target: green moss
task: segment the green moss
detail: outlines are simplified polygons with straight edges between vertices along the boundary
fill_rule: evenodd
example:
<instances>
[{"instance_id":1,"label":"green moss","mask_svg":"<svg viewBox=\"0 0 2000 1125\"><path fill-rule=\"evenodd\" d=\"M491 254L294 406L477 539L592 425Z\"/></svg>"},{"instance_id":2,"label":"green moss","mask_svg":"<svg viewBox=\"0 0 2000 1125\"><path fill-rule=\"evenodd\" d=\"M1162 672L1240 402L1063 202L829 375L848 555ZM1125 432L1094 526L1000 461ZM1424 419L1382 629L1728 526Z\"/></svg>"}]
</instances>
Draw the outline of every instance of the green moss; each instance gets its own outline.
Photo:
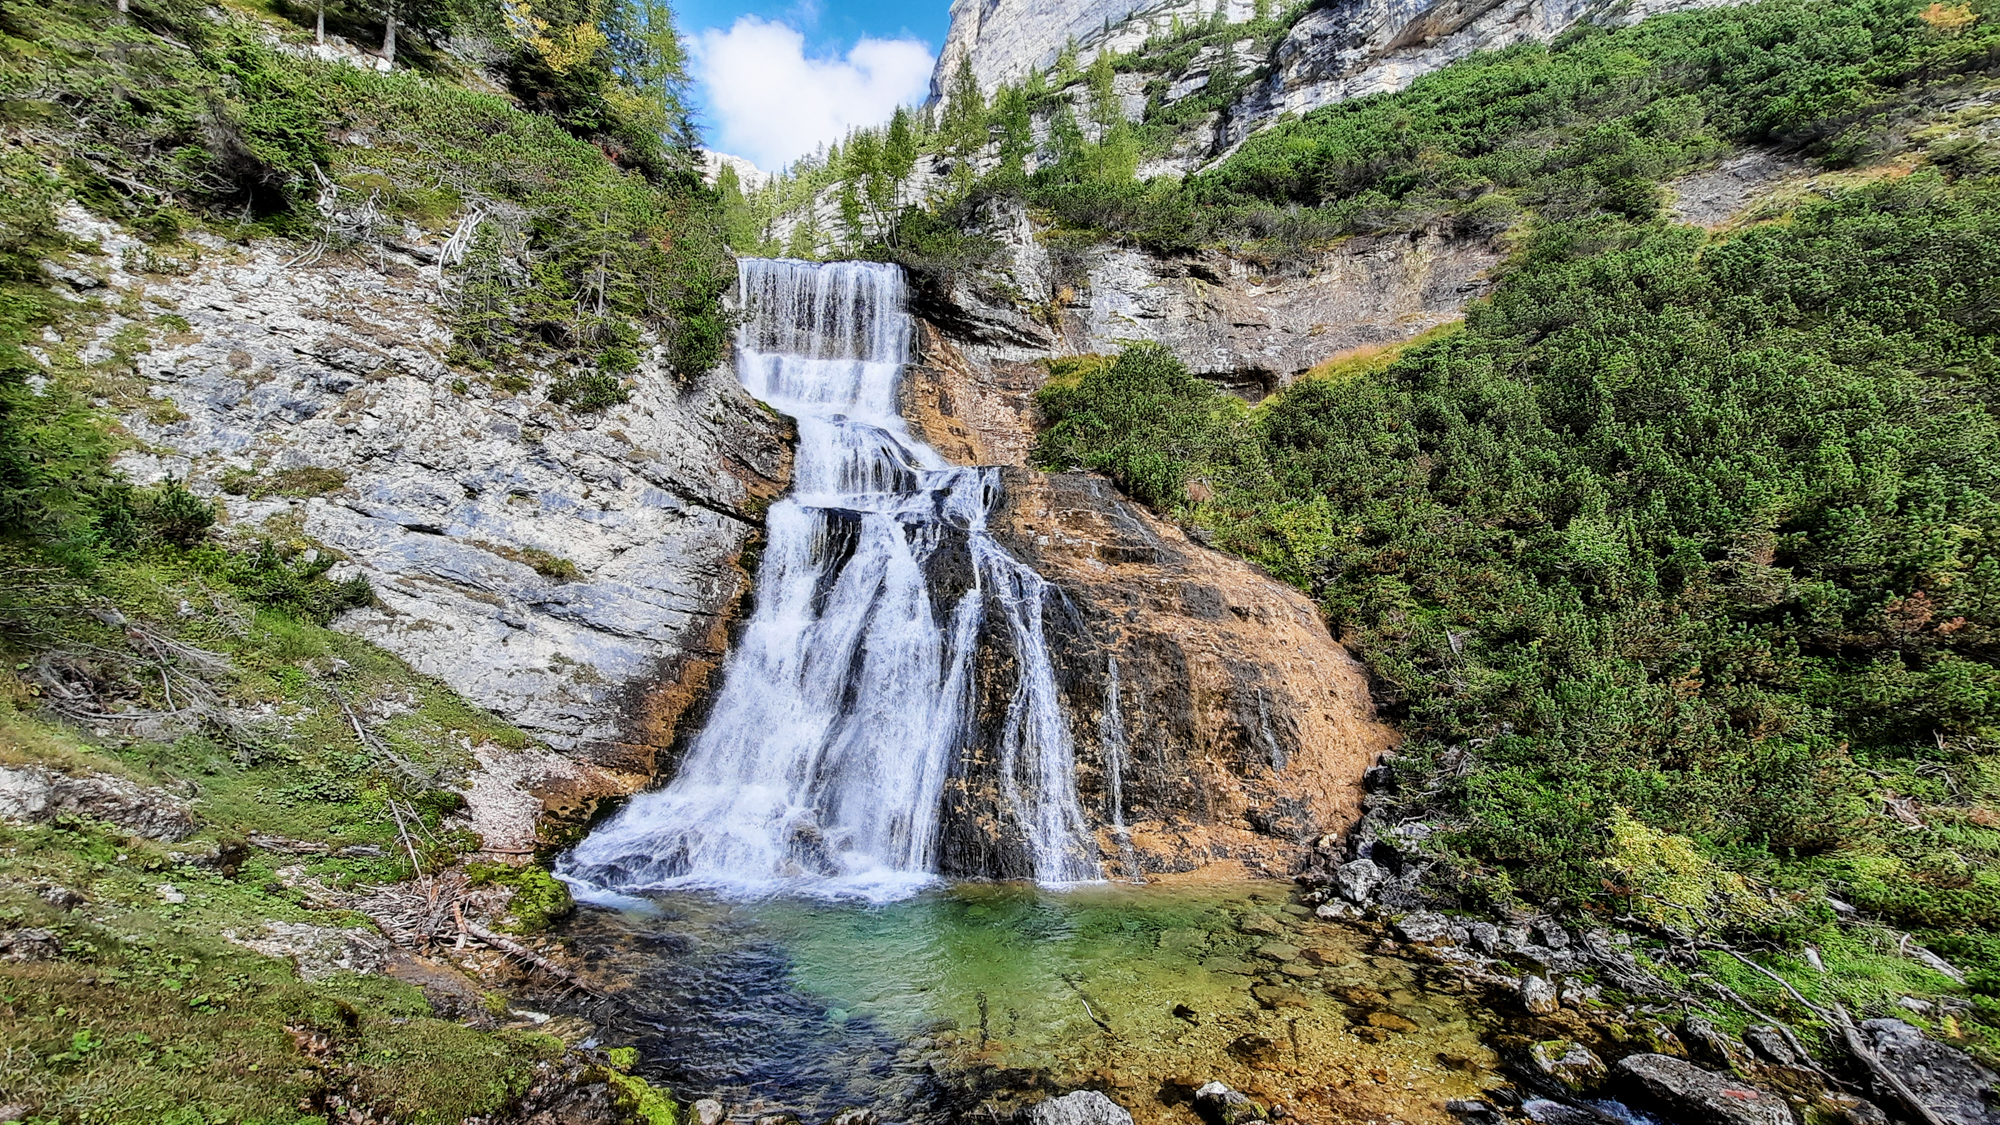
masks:
<instances>
[{"instance_id":1,"label":"green moss","mask_svg":"<svg viewBox=\"0 0 2000 1125\"><path fill-rule=\"evenodd\" d=\"M507 908L515 921L505 927L511 932L529 934L542 931L555 921L574 912L575 904L566 886L541 867L515 866L499 863L477 863L466 868L473 885L499 885L511 888L514 893Z\"/></svg>"}]
</instances>

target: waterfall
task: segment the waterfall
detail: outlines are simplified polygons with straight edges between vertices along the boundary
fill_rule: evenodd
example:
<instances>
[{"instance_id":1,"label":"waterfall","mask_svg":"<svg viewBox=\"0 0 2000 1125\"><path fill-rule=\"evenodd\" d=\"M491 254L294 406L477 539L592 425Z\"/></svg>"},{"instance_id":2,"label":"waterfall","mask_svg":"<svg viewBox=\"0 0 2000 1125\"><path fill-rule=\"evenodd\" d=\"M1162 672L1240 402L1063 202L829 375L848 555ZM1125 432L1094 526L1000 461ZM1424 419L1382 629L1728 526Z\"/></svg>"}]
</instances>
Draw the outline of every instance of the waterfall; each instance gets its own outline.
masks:
<instances>
[{"instance_id":1,"label":"waterfall","mask_svg":"<svg viewBox=\"0 0 2000 1125\"><path fill-rule=\"evenodd\" d=\"M1100 723L1100 740L1105 757L1113 837L1118 843L1127 879L1134 884L1143 884L1145 880L1123 816L1123 776L1126 739L1121 710L1119 666L1115 655L1108 658L1104 710Z\"/></svg>"},{"instance_id":2,"label":"waterfall","mask_svg":"<svg viewBox=\"0 0 2000 1125\"><path fill-rule=\"evenodd\" d=\"M722 683L707 719L670 785L636 797L563 859L557 872L581 888L618 892L696 886L752 895L790 890L889 898L933 879L945 784L975 737L970 706L979 638L988 614L1000 614L1016 665L1016 683L997 740L1002 802L1038 881L1058 884L1098 879L1095 851L1075 790L1073 741L1041 630L1047 583L993 540L985 524L1001 493L992 469L952 467L910 434L897 409L897 390L912 331L900 269L878 264L743 260L739 280L752 319L738 332L738 376L753 395L797 419L798 435L792 494L770 507L753 615L725 662Z\"/></svg>"}]
</instances>

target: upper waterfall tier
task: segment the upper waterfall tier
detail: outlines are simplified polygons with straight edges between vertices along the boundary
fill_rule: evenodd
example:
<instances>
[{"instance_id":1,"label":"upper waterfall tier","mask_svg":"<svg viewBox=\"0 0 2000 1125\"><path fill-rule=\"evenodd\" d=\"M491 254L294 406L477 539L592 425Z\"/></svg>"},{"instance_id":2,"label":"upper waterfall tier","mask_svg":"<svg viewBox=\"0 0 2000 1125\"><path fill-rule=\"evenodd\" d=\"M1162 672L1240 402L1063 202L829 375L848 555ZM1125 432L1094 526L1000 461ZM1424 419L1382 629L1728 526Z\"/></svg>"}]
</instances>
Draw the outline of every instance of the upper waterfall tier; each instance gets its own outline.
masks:
<instances>
[{"instance_id":1,"label":"upper waterfall tier","mask_svg":"<svg viewBox=\"0 0 2000 1125\"><path fill-rule=\"evenodd\" d=\"M993 541L985 522L1000 493L992 470L950 467L909 433L897 410L897 391L912 334L900 269L877 264L744 260L740 281L752 317L739 334L738 370L746 389L799 420L793 494L771 508L753 618L729 656L711 713L671 785L637 798L566 857L558 871L580 887L622 891L692 885L749 893L792 890L888 897L933 878L947 780L981 739L995 750L1007 795L1006 824L994 828L1040 882L1065 883L1098 878L1097 856L1076 795L1072 737L1041 630L1049 585ZM1018 669L1013 699L996 731L981 736L968 713L973 663L983 633L1001 638Z\"/></svg>"}]
</instances>

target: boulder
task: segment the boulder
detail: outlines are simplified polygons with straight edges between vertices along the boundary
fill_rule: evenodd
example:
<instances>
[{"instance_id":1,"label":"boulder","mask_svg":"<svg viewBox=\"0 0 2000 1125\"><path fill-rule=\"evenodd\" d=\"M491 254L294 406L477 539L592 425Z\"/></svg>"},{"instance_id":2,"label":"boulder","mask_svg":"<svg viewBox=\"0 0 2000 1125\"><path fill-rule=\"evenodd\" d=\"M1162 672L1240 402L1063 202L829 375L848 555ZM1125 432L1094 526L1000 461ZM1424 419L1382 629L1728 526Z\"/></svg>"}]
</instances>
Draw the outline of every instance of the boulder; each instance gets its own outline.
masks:
<instances>
[{"instance_id":1,"label":"boulder","mask_svg":"<svg viewBox=\"0 0 2000 1125\"><path fill-rule=\"evenodd\" d=\"M1386 872L1370 860L1363 858L1344 864L1335 870L1333 875L1335 888L1342 897L1356 904L1365 904L1375 890L1386 878Z\"/></svg>"},{"instance_id":2,"label":"boulder","mask_svg":"<svg viewBox=\"0 0 2000 1125\"><path fill-rule=\"evenodd\" d=\"M1517 988L1524 1007L1531 1013L1541 1015L1551 1014L1558 1010L1559 1005L1556 987L1546 978L1531 974L1523 978Z\"/></svg>"},{"instance_id":3,"label":"boulder","mask_svg":"<svg viewBox=\"0 0 2000 1125\"><path fill-rule=\"evenodd\" d=\"M1027 1112L1027 1119L1030 1125L1133 1125L1133 1119L1130 1113L1102 1093L1090 1090L1079 1090L1059 1097L1047 1099L1031 1107Z\"/></svg>"},{"instance_id":4,"label":"boulder","mask_svg":"<svg viewBox=\"0 0 2000 1125\"><path fill-rule=\"evenodd\" d=\"M1743 1034L1743 1040L1755 1055L1768 1062L1781 1066L1795 1066L1798 1061L1796 1054L1777 1028L1767 1025L1756 1025L1747 1028Z\"/></svg>"},{"instance_id":5,"label":"boulder","mask_svg":"<svg viewBox=\"0 0 2000 1125\"><path fill-rule=\"evenodd\" d=\"M1897 1019L1873 1019L1862 1022L1860 1030L1885 1067L1898 1077L1946 1125L2000 1125L2000 1107L1996 1107L1990 1093L2000 1076L1964 1053L1924 1036L1918 1028Z\"/></svg>"},{"instance_id":6,"label":"boulder","mask_svg":"<svg viewBox=\"0 0 2000 1125\"><path fill-rule=\"evenodd\" d=\"M185 802L165 792L122 778L93 773L74 776L43 767L29 766L0 766L0 820L34 824L47 823L67 814L107 823L131 835L166 842L176 842L194 833L195 822Z\"/></svg>"},{"instance_id":7,"label":"boulder","mask_svg":"<svg viewBox=\"0 0 2000 1125\"><path fill-rule=\"evenodd\" d=\"M1553 1040L1535 1043L1530 1050L1530 1059L1536 1071L1574 1093L1580 1093L1593 1089L1601 1083L1607 1075L1607 1068L1600 1058L1582 1044L1571 1040Z\"/></svg>"},{"instance_id":8,"label":"boulder","mask_svg":"<svg viewBox=\"0 0 2000 1125\"><path fill-rule=\"evenodd\" d=\"M1195 1109L1211 1125L1242 1125L1247 1122L1267 1120L1267 1112L1246 1095L1218 1081L1209 1081L1195 1091Z\"/></svg>"},{"instance_id":9,"label":"boulder","mask_svg":"<svg viewBox=\"0 0 2000 1125\"><path fill-rule=\"evenodd\" d=\"M726 1117L725 1107L720 1101L713 1099L700 1099L695 1102L692 1108L698 1125L720 1125ZM842 1117L836 1117L835 1121L840 1122Z\"/></svg>"},{"instance_id":10,"label":"boulder","mask_svg":"<svg viewBox=\"0 0 2000 1125\"><path fill-rule=\"evenodd\" d=\"M1395 924L1395 932L1405 942L1424 945L1448 945L1455 944L1450 921L1444 915L1433 912L1419 912L1405 916Z\"/></svg>"},{"instance_id":11,"label":"boulder","mask_svg":"<svg viewBox=\"0 0 2000 1125\"><path fill-rule=\"evenodd\" d=\"M1618 1061L1612 1072L1637 1100L1654 1107L1680 1125L1796 1125L1791 1110L1782 1098L1670 1056L1640 1053Z\"/></svg>"}]
</instances>

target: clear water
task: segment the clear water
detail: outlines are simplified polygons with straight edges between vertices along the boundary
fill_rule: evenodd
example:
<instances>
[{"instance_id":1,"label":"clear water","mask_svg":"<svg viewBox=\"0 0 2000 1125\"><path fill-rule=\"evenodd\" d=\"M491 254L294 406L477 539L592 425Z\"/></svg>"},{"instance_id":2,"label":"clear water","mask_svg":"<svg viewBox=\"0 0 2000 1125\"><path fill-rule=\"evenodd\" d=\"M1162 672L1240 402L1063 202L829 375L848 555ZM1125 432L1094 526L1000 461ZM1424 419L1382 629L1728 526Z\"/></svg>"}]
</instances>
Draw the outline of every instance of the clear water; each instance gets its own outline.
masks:
<instances>
[{"instance_id":1,"label":"clear water","mask_svg":"<svg viewBox=\"0 0 2000 1125\"><path fill-rule=\"evenodd\" d=\"M971 669L982 624L991 614L1003 621L1019 674L996 748L1007 833L1023 842L1036 881L1064 885L1101 878L1097 855L1075 789L1073 741L1041 630L1047 583L998 545L985 529L1000 486L990 469L952 467L909 433L897 410L897 389L912 333L900 269L879 264L743 260L740 279L752 319L739 334L737 364L745 388L799 422L793 491L770 509L753 616L729 655L714 708L676 775L664 789L637 797L569 854L557 868L584 896L699 886L747 897L783 892L891 900L933 882L944 785L967 745Z\"/></svg>"},{"instance_id":2,"label":"clear water","mask_svg":"<svg viewBox=\"0 0 2000 1125\"><path fill-rule=\"evenodd\" d=\"M739 1120L785 1111L821 1123L845 1108L868 1105L889 1121L929 1122L1008 1114L1020 1104L1086 1085L1105 1090L1144 1122L1194 1122L1185 1102L1194 1085L1214 1078L1286 1105L1302 1120L1445 1121L1444 1100L1479 1095L1497 1059L1482 1043L1492 1017L1437 988L1430 967L1370 953L1365 934L1286 913L1283 889L1267 883L1188 887L1113 883L1059 892L1024 886L963 883L884 905L792 899L742 901L693 892L655 896L643 910L588 910L564 934L589 976L627 1006L605 1034L641 1046L645 1070L684 1098L717 1097ZM1265 954L1274 940L1297 947L1292 976ZM1253 913L1283 925L1279 935L1245 932L1242 922Z\"/></svg>"}]
</instances>

